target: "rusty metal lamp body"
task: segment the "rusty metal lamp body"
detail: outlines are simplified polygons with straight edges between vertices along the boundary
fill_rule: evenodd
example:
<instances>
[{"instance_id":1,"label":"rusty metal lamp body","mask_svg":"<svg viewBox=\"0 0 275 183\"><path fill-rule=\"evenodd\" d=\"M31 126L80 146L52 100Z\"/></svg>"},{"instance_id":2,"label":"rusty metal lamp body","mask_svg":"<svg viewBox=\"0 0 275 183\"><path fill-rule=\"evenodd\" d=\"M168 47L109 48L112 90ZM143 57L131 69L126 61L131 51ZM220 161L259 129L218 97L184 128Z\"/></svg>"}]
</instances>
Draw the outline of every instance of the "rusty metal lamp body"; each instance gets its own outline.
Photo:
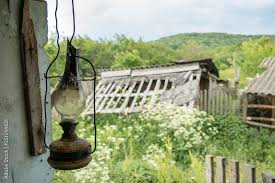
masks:
<instances>
[{"instance_id":1,"label":"rusty metal lamp body","mask_svg":"<svg viewBox=\"0 0 275 183\"><path fill-rule=\"evenodd\" d=\"M85 107L86 99L81 81L84 80L80 78L79 71L79 58L89 62L94 72L94 78L89 80L94 80L94 89L95 91L96 74L95 69L90 61L78 55L78 50L72 46L71 42L67 41L67 47L66 62L64 74L60 78L52 93L52 101L53 105L57 111L61 116L61 121L59 124L62 128L64 132L62 135L61 139L55 141L51 143L49 147L48 147L45 139L44 138L45 146L50 149L50 157L48 158L48 162L52 167L56 169L67 170L71 170L80 168L84 167L90 163L91 159L91 155L96 149L96 137L95 108L94 111L94 118L95 140L95 145L93 151L91 149L91 145L85 139L79 138L75 132L76 127L78 123L76 120L77 116L81 114ZM53 77L48 77L46 72L45 76L46 80ZM46 103L47 88L46 86L45 101L45 105ZM45 120L47 123L47 117L45 111ZM47 70L48 71L52 65L51 63ZM94 102L95 100L95 92L94 94ZM46 130L46 123L45 125L45 132Z\"/></svg>"}]
</instances>

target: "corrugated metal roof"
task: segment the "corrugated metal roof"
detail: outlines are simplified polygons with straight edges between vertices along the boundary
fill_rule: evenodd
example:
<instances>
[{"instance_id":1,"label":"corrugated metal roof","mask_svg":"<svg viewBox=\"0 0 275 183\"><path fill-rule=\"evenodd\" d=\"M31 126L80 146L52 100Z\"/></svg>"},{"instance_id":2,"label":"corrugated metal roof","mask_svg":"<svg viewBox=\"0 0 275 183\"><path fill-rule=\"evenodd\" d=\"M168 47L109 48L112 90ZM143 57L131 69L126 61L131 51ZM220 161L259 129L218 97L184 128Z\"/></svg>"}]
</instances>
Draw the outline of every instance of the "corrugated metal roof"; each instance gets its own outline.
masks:
<instances>
[{"instance_id":1,"label":"corrugated metal roof","mask_svg":"<svg viewBox=\"0 0 275 183\"><path fill-rule=\"evenodd\" d=\"M275 63L275 58L273 58L269 57L269 58L264 59L261 65L261 66L266 68L268 69L254 79L253 80L248 87L248 88L246 91L246 93L260 94L267 95L275 95L275 66L274 61Z\"/></svg>"}]
</instances>

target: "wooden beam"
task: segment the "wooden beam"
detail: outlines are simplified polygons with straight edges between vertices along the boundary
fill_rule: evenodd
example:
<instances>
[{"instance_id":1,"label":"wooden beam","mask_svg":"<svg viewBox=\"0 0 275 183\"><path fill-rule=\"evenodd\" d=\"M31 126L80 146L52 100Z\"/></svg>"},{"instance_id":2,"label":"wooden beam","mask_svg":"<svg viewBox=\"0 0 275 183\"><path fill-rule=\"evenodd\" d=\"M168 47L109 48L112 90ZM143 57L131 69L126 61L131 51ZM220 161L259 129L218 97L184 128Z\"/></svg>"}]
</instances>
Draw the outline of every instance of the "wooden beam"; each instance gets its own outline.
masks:
<instances>
[{"instance_id":1,"label":"wooden beam","mask_svg":"<svg viewBox=\"0 0 275 183\"><path fill-rule=\"evenodd\" d=\"M251 121L257 121L270 122L275 123L275 118L271 118L261 117L253 117L249 116L245 119Z\"/></svg>"},{"instance_id":2,"label":"wooden beam","mask_svg":"<svg viewBox=\"0 0 275 183\"><path fill-rule=\"evenodd\" d=\"M30 9L30 4L29 0L24 0L23 14L21 40L22 59L24 83L24 89L26 105L26 110L27 118L29 133L29 138L31 153L34 156L40 155L45 153L46 151L44 143L44 131L42 119L42 105L40 85L40 78L38 60L38 54L37 41L35 33L34 24L31 16Z\"/></svg>"},{"instance_id":3,"label":"wooden beam","mask_svg":"<svg viewBox=\"0 0 275 183\"><path fill-rule=\"evenodd\" d=\"M270 105L256 104L251 104L247 105L248 108L252 108L267 109L273 109L274 110L275 109L275 105Z\"/></svg>"},{"instance_id":4,"label":"wooden beam","mask_svg":"<svg viewBox=\"0 0 275 183\"><path fill-rule=\"evenodd\" d=\"M108 109L111 105L117 95L117 94L123 83L123 81L122 79L119 83L119 84L116 85L116 88L113 94L112 93L112 97L110 93L111 98L106 107L106 110L108 110Z\"/></svg>"},{"instance_id":5,"label":"wooden beam","mask_svg":"<svg viewBox=\"0 0 275 183\"><path fill-rule=\"evenodd\" d=\"M217 157L216 158L216 173L217 183L225 183L226 181L226 171L225 167L226 169L225 158L220 156L219 156Z\"/></svg>"},{"instance_id":6,"label":"wooden beam","mask_svg":"<svg viewBox=\"0 0 275 183\"><path fill-rule=\"evenodd\" d=\"M124 94L127 89L129 85L129 81L125 81L125 84L123 88L121 93L123 94L123 92ZM122 95L120 95L117 99L112 109L116 109L116 107L121 99L122 97Z\"/></svg>"},{"instance_id":7,"label":"wooden beam","mask_svg":"<svg viewBox=\"0 0 275 183\"><path fill-rule=\"evenodd\" d=\"M145 81L145 79L142 79L142 80L139 85L139 87L133 101L130 109L130 112L133 112L133 110L137 101L137 100L140 95L141 90Z\"/></svg>"},{"instance_id":8,"label":"wooden beam","mask_svg":"<svg viewBox=\"0 0 275 183\"><path fill-rule=\"evenodd\" d=\"M110 92L111 94L113 90L116 86L116 82L114 82L111 87L112 88L108 89L108 91L104 97L102 97L103 99L98 109L98 113L99 112L102 110L103 110L104 107L109 98Z\"/></svg>"},{"instance_id":9,"label":"wooden beam","mask_svg":"<svg viewBox=\"0 0 275 183\"><path fill-rule=\"evenodd\" d=\"M150 79L150 80L144 93L140 106L141 109L143 109L145 102L151 87L153 80L154 79Z\"/></svg>"},{"instance_id":10,"label":"wooden beam","mask_svg":"<svg viewBox=\"0 0 275 183\"><path fill-rule=\"evenodd\" d=\"M265 172L262 174L262 182L265 183L275 183L275 177L270 174L271 173Z\"/></svg>"},{"instance_id":11,"label":"wooden beam","mask_svg":"<svg viewBox=\"0 0 275 183\"><path fill-rule=\"evenodd\" d=\"M206 155L205 158L205 164L206 170L205 169L206 176L205 174L206 178L206 183L214 183L214 159L212 155Z\"/></svg>"},{"instance_id":12,"label":"wooden beam","mask_svg":"<svg viewBox=\"0 0 275 183\"><path fill-rule=\"evenodd\" d=\"M244 165L244 169L243 182L246 183L256 183L256 167L252 165L246 164Z\"/></svg>"},{"instance_id":13,"label":"wooden beam","mask_svg":"<svg viewBox=\"0 0 275 183\"><path fill-rule=\"evenodd\" d=\"M162 80L158 79L155 86L153 94L151 98L150 105L150 107L153 107L155 104L156 98L158 95L160 90L159 90L161 82L161 81Z\"/></svg>"},{"instance_id":14,"label":"wooden beam","mask_svg":"<svg viewBox=\"0 0 275 183\"><path fill-rule=\"evenodd\" d=\"M228 161L229 171L229 183L239 183L240 181L239 165L239 161L231 160Z\"/></svg>"},{"instance_id":15,"label":"wooden beam","mask_svg":"<svg viewBox=\"0 0 275 183\"><path fill-rule=\"evenodd\" d=\"M251 121L243 121L246 123L253 126L263 127L264 128L275 129L275 125L267 125L262 123Z\"/></svg>"},{"instance_id":16,"label":"wooden beam","mask_svg":"<svg viewBox=\"0 0 275 183\"><path fill-rule=\"evenodd\" d=\"M127 105L129 101L131 95L134 89L137 82L135 81L130 88L127 93L127 95L124 102L121 107L120 109L122 113L124 109L125 110L127 107Z\"/></svg>"}]
</instances>

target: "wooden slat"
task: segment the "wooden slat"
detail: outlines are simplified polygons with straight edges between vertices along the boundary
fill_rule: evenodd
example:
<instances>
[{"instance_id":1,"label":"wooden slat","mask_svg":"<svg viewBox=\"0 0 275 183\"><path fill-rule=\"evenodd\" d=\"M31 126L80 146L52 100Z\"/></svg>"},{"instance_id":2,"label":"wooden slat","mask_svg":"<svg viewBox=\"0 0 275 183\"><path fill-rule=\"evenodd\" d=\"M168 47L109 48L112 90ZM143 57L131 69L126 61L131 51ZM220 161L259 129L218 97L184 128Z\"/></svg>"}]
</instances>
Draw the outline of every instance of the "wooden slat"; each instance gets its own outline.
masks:
<instances>
[{"instance_id":1,"label":"wooden slat","mask_svg":"<svg viewBox=\"0 0 275 183\"><path fill-rule=\"evenodd\" d=\"M219 114L220 110L220 90L216 90L216 97L215 95L216 101L216 114Z\"/></svg>"},{"instance_id":2,"label":"wooden slat","mask_svg":"<svg viewBox=\"0 0 275 183\"><path fill-rule=\"evenodd\" d=\"M159 78L156 83L156 86L155 86L153 94L151 98L150 105L152 108L155 104L156 98L159 92L161 81Z\"/></svg>"},{"instance_id":3,"label":"wooden slat","mask_svg":"<svg viewBox=\"0 0 275 183\"><path fill-rule=\"evenodd\" d=\"M248 108L252 108L267 109L275 109L275 106L271 105L267 105L257 104L251 104L247 105Z\"/></svg>"},{"instance_id":4,"label":"wooden slat","mask_svg":"<svg viewBox=\"0 0 275 183\"><path fill-rule=\"evenodd\" d=\"M103 98L103 99L98 109L99 112L103 109L106 104L107 100L108 101L110 93L112 93L113 89L115 88L117 83L115 82L114 82L111 87Z\"/></svg>"},{"instance_id":5,"label":"wooden slat","mask_svg":"<svg viewBox=\"0 0 275 183\"><path fill-rule=\"evenodd\" d=\"M90 109L94 107L93 104L93 95L91 95L91 98L87 106L85 111L84 112L84 113L90 110L92 110ZM95 94L96 96L96 102L98 97L98 96L100 93L106 86L105 84L101 84L101 85L98 90L97 89Z\"/></svg>"},{"instance_id":6,"label":"wooden slat","mask_svg":"<svg viewBox=\"0 0 275 183\"><path fill-rule=\"evenodd\" d=\"M246 183L256 183L256 170L255 166L247 164L244 165L243 182Z\"/></svg>"},{"instance_id":7,"label":"wooden slat","mask_svg":"<svg viewBox=\"0 0 275 183\"><path fill-rule=\"evenodd\" d=\"M167 90L168 82L169 84L169 79L165 79L164 87L163 88L162 92L165 92Z\"/></svg>"},{"instance_id":8,"label":"wooden slat","mask_svg":"<svg viewBox=\"0 0 275 183\"><path fill-rule=\"evenodd\" d=\"M91 100L93 100L93 91L87 98L87 104L90 104ZM98 90L100 86L101 88L102 82L102 81L101 81L97 84L95 94Z\"/></svg>"},{"instance_id":9,"label":"wooden slat","mask_svg":"<svg viewBox=\"0 0 275 183\"><path fill-rule=\"evenodd\" d=\"M269 125L257 122L253 121L243 121L246 123L253 126L263 127L264 128L275 129L275 125Z\"/></svg>"},{"instance_id":10,"label":"wooden slat","mask_svg":"<svg viewBox=\"0 0 275 183\"><path fill-rule=\"evenodd\" d=\"M240 181L239 166L239 161L231 160L230 159L228 163L229 169L229 183L239 183Z\"/></svg>"},{"instance_id":11,"label":"wooden slat","mask_svg":"<svg viewBox=\"0 0 275 183\"><path fill-rule=\"evenodd\" d=\"M207 94L208 90L204 90L203 93L204 97L203 95L204 101L204 109L207 113L208 111L208 92Z\"/></svg>"},{"instance_id":12,"label":"wooden slat","mask_svg":"<svg viewBox=\"0 0 275 183\"><path fill-rule=\"evenodd\" d=\"M212 94L212 98L211 99L212 101L211 110L212 108L211 113L214 114L215 114L215 104L216 100L215 102L216 96L216 92L215 91L217 90L212 90L210 91Z\"/></svg>"},{"instance_id":13,"label":"wooden slat","mask_svg":"<svg viewBox=\"0 0 275 183\"><path fill-rule=\"evenodd\" d=\"M206 183L214 183L214 159L212 155L206 155L205 158L205 164L206 170L205 169L206 176L205 174L206 178Z\"/></svg>"},{"instance_id":14,"label":"wooden slat","mask_svg":"<svg viewBox=\"0 0 275 183\"><path fill-rule=\"evenodd\" d=\"M104 97L99 94L100 95L96 95L96 105L95 103L96 106L95 106L97 109L98 110L97 106L98 106L104 98ZM114 84L115 83L111 82L104 88L103 93L103 94L107 94L109 90Z\"/></svg>"},{"instance_id":15,"label":"wooden slat","mask_svg":"<svg viewBox=\"0 0 275 183\"><path fill-rule=\"evenodd\" d=\"M204 111L205 111L203 107L204 106L203 101L203 90L200 90L200 97L199 101L200 99L199 106L199 110Z\"/></svg>"},{"instance_id":16,"label":"wooden slat","mask_svg":"<svg viewBox=\"0 0 275 183\"><path fill-rule=\"evenodd\" d=\"M216 156L216 173L217 183L225 183L226 181L226 165L225 158L223 157L218 156L217 158Z\"/></svg>"},{"instance_id":17,"label":"wooden slat","mask_svg":"<svg viewBox=\"0 0 275 183\"><path fill-rule=\"evenodd\" d=\"M116 85L116 88L113 94L112 93L112 97L110 93L111 98L108 103L106 107L107 110L111 105L114 100L114 99L117 95L118 92L121 87L122 83L123 85L123 81L122 79L119 83L119 84Z\"/></svg>"},{"instance_id":18,"label":"wooden slat","mask_svg":"<svg viewBox=\"0 0 275 183\"><path fill-rule=\"evenodd\" d=\"M262 174L262 182L265 183L275 183L275 177L270 174L271 173L265 172Z\"/></svg>"},{"instance_id":19,"label":"wooden slat","mask_svg":"<svg viewBox=\"0 0 275 183\"><path fill-rule=\"evenodd\" d=\"M127 93L127 95L124 102L121 107L120 109L122 113L124 109L125 111L125 107L126 108L129 101L131 95L134 89L137 82L134 82L130 88Z\"/></svg>"},{"instance_id":20,"label":"wooden slat","mask_svg":"<svg viewBox=\"0 0 275 183\"><path fill-rule=\"evenodd\" d=\"M120 95L117 99L113 107L111 108L114 109L115 109L119 102L122 97L122 95ZM129 82L125 82L125 86L123 88L121 93L125 93L125 92L127 89L129 85Z\"/></svg>"},{"instance_id":21,"label":"wooden slat","mask_svg":"<svg viewBox=\"0 0 275 183\"><path fill-rule=\"evenodd\" d=\"M273 118L258 117L254 117L248 116L246 119L250 121L262 121L275 123L275 119Z\"/></svg>"},{"instance_id":22,"label":"wooden slat","mask_svg":"<svg viewBox=\"0 0 275 183\"><path fill-rule=\"evenodd\" d=\"M131 105L130 112L132 112L134 107L135 107L136 102L138 98L140 95L141 90L145 81L145 79L142 79L142 81L140 83L136 94Z\"/></svg>"},{"instance_id":23,"label":"wooden slat","mask_svg":"<svg viewBox=\"0 0 275 183\"><path fill-rule=\"evenodd\" d=\"M241 100L242 116L243 121L246 121L247 113L247 109L248 103L247 99L248 101L247 96L248 98L247 94L243 94L245 95L242 95Z\"/></svg>"},{"instance_id":24,"label":"wooden slat","mask_svg":"<svg viewBox=\"0 0 275 183\"><path fill-rule=\"evenodd\" d=\"M144 104L145 102L148 94L150 90L153 80L151 78L144 93L144 95L141 102L140 107L142 110L144 106Z\"/></svg>"}]
</instances>

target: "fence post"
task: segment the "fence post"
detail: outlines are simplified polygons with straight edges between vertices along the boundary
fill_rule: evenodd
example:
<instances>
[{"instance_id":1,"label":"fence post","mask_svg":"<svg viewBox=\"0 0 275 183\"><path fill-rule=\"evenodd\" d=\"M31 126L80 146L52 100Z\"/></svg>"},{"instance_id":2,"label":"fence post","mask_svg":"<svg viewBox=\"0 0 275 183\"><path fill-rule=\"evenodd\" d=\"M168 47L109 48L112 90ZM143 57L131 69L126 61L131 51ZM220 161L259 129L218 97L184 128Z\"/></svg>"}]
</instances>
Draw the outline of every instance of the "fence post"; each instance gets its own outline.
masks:
<instances>
[{"instance_id":1,"label":"fence post","mask_svg":"<svg viewBox=\"0 0 275 183\"><path fill-rule=\"evenodd\" d=\"M244 178L244 183L256 183L256 170L255 166L247 164L245 164L244 167L244 175L243 180Z\"/></svg>"},{"instance_id":2,"label":"fence post","mask_svg":"<svg viewBox=\"0 0 275 183\"><path fill-rule=\"evenodd\" d=\"M265 172L262 174L262 182L265 183L275 183L275 177L271 176L269 173Z\"/></svg>"},{"instance_id":3,"label":"fence post","mask_svg":"<svg viewBox=\"0 0 275 183\"><path fill-rule=\"evenodd\" d=\"M239 183L240 179L239 168L239 161L233 160L229 160L228 164L229 168L229 183Z\"/></svg>"},{"instance_id":4,"label":"fence post","mask_svg":"<svg viewBox=\"0 0 275 183\"><path fill-rule=\"evenodd\" d=\"M206 172L205 170L206 174L206 183L214 183L214 159L212 155L207 155L205 156Z\"/></svg>"},{"instance_id":5,"label":"fence post","mask_svg":"<svg viewBox=\"0 0 275 183\"><path fill-rule=\"evenodd\" d=\"M217 183L225 183L226 181L226 165L225 158L220 156L219 156L217 157L216 158L216 169Z\"/></svg>"}]
</instances>

